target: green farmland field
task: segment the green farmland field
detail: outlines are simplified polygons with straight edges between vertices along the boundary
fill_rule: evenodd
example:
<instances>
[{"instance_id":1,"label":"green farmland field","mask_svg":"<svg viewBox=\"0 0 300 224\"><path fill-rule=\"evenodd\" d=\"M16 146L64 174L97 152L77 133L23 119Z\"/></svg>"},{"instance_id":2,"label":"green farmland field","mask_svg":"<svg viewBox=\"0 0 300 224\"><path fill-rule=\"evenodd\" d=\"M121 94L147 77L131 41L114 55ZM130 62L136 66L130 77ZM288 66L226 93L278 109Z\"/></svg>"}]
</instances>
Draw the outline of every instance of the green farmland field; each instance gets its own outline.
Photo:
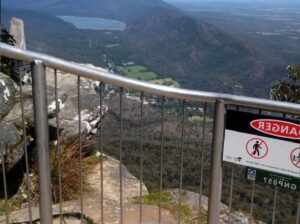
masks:
<instances>
[{"instance_id":1,"label":"green farmland field","mask_svg":"<svg viewBox=\"0 0 300 224\"><path fill-rule=\"evenodd\" d=\"M180 88L180 84L176 81L171 78L166 78L162 79L158 79L149 81L155 84L164 85L174 87Z\"/></svg>"},{"instance_id":2,"label":"green farmland field","mask_svg":"<svg viewBox=\"0 0 300 224\"><path fill-rule=\"evenodd\" d=\"M147 70L147 68L143 66L134 65L132 66L125 66L127 67L121 66L117 66L117 70L118 72L123 74L127 77L128 77L141 80L148 81L155 79L159 76L154 72Z\"/></svg>"}]
</instances>

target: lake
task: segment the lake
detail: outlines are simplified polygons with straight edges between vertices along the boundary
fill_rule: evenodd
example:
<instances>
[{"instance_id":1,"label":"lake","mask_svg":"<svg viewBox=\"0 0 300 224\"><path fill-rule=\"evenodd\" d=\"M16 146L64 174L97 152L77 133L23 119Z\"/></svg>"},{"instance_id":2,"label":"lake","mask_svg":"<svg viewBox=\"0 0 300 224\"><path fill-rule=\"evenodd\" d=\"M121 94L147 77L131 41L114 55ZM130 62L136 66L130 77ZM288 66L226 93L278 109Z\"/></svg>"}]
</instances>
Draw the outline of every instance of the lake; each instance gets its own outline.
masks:
<instances>
[{"instance_id":1,"label":"lake","mask_svg":"<svg viewBox=\"0 0 300 224\"><path fill-rule=\"evenodd\" d=\"M126 24L120 21L108 19L100 18L85 17L73 16L56 16L64 21L73 24L76 28L81 29L101 30L121 31L125 30L126 26Z\"/></svg>"}]
</instances>

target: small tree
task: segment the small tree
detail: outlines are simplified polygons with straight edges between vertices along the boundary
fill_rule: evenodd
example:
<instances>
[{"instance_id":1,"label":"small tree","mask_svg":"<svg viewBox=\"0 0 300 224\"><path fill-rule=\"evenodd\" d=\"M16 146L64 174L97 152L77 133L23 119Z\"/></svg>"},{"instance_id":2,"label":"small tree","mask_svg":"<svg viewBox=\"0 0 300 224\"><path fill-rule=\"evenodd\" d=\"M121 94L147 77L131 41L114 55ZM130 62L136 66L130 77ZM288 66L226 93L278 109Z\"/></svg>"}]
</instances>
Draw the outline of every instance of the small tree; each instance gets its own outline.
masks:
<instances>
[{"instance_id":1,"label":"small tree","mask_svg":"<svg viewBox=\"0 0 300 224\"><path fill-rule=\"evenodd\" d=\"M274 100L290 102L295 103L300 103L300 65L288 65L286 69L288 73L288 77L287 78L283 80L279 80L271 89L270 94L270 98Z\"/></svg>"}]
</instances>

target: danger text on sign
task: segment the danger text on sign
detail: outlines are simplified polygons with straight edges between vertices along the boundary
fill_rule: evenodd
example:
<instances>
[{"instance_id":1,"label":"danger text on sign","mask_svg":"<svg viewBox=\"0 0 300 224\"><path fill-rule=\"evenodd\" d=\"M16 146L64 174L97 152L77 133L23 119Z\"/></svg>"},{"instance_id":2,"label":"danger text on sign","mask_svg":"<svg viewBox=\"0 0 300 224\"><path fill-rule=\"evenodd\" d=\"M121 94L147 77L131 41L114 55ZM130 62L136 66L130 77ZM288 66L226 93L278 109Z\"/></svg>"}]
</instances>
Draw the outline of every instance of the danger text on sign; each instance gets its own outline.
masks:
<instances>
[{"instance_id":1,"label":"danger text on sign","mask_svg":"<svg viewBox=\"0 0 300 224\"><path fill-rule=\"evenodd\" d=\"M300 138L300 126L296 124L289 122L279 120L267 119L258 119L260 120L255 120L250 123L251 126L255 129L261 132L271 135L285 138L298 139Z\"/></svg>"}]
</instances>

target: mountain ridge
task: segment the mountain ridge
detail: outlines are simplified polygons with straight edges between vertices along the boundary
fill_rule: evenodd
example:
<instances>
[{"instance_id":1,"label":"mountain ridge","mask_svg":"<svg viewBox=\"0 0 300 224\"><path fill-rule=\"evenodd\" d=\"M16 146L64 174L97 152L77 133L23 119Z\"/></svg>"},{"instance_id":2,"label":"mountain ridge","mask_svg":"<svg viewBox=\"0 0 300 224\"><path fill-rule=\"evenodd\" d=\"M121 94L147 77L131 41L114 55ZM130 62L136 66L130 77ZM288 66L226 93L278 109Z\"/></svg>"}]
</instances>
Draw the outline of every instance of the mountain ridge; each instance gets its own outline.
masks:
<instances>
[{"instance_id":1,"label":"mountain ridge","mask_svg":"<svg viewBox=\"0 0 300 224\"><path fill-rule=\"evenodd\" d=\"M57 55L52 49L72 47L66 39L73 40L78 38L78 42L74 44L73 48L84 42L83 38L88 39L88 34L98 39L103 44L92 52L83 49L75 53L76 49L69 50L76 59L76 54L85 55L86 60L105 53L117 64L121 64L127 61L132 61L145 66L163 76L167 76L179 81L184 88L199 89L204 90L255 96L267 96L264 79L267 71L259 61L256 52L241 42L236 40L213 25L197 20L172 6L160 0L151 1L141 0L92 0L81 11L81 16L97 16L125 21L128 28L122 32L115 32L113 37L118 39L118 47L110 49L105 48L105 44L113 42L100 31L91 32L73 29L72 31L77 37L62 38L63 34L68 35L65 30L58 34L60 43L55 43L55 25L49 30L52 34L51 43L44 47L43 52L60 56L67 54L63 52ZM56 15L62 7L69 6L64 15L79 15L77 11L81 4L76 5L77 1L83 4L83 0L70 1L54 0L39 1L35 0L5 0L3 5L28 9L32 7L37 11L43 8L42 12L48 10L48 14ZM34 29L35 37L40 39L41 45L45 45L40 36L50 39L44 34L37 33L41 28L45 29L42 24L37 24ZM68 24L70 30L72 25ZM16 4L22 1L21 5ZM122 13L118 14L121 9ZM71 58L67 59L76 60Z\"/></svg>"},{"instance_id":2,"label":"mountain ridge","mask_svg":"<svg viewBox=\"0 0 300 224\"><path fill-rule=\"evenodd\" d=\"M175 9L175 7L167 3L160 0L99 0L89 0L89 3L83 0L44 0L40 1L36 0L4 0L2 4L6 7L17 9L23 9L41 12L49 14L60 15L90 16L93 17L101 16L101 17L118 19L126 21L135 19L142 15L144 11L152 7L162 7Z\"/></svg>"}]
</instances>

